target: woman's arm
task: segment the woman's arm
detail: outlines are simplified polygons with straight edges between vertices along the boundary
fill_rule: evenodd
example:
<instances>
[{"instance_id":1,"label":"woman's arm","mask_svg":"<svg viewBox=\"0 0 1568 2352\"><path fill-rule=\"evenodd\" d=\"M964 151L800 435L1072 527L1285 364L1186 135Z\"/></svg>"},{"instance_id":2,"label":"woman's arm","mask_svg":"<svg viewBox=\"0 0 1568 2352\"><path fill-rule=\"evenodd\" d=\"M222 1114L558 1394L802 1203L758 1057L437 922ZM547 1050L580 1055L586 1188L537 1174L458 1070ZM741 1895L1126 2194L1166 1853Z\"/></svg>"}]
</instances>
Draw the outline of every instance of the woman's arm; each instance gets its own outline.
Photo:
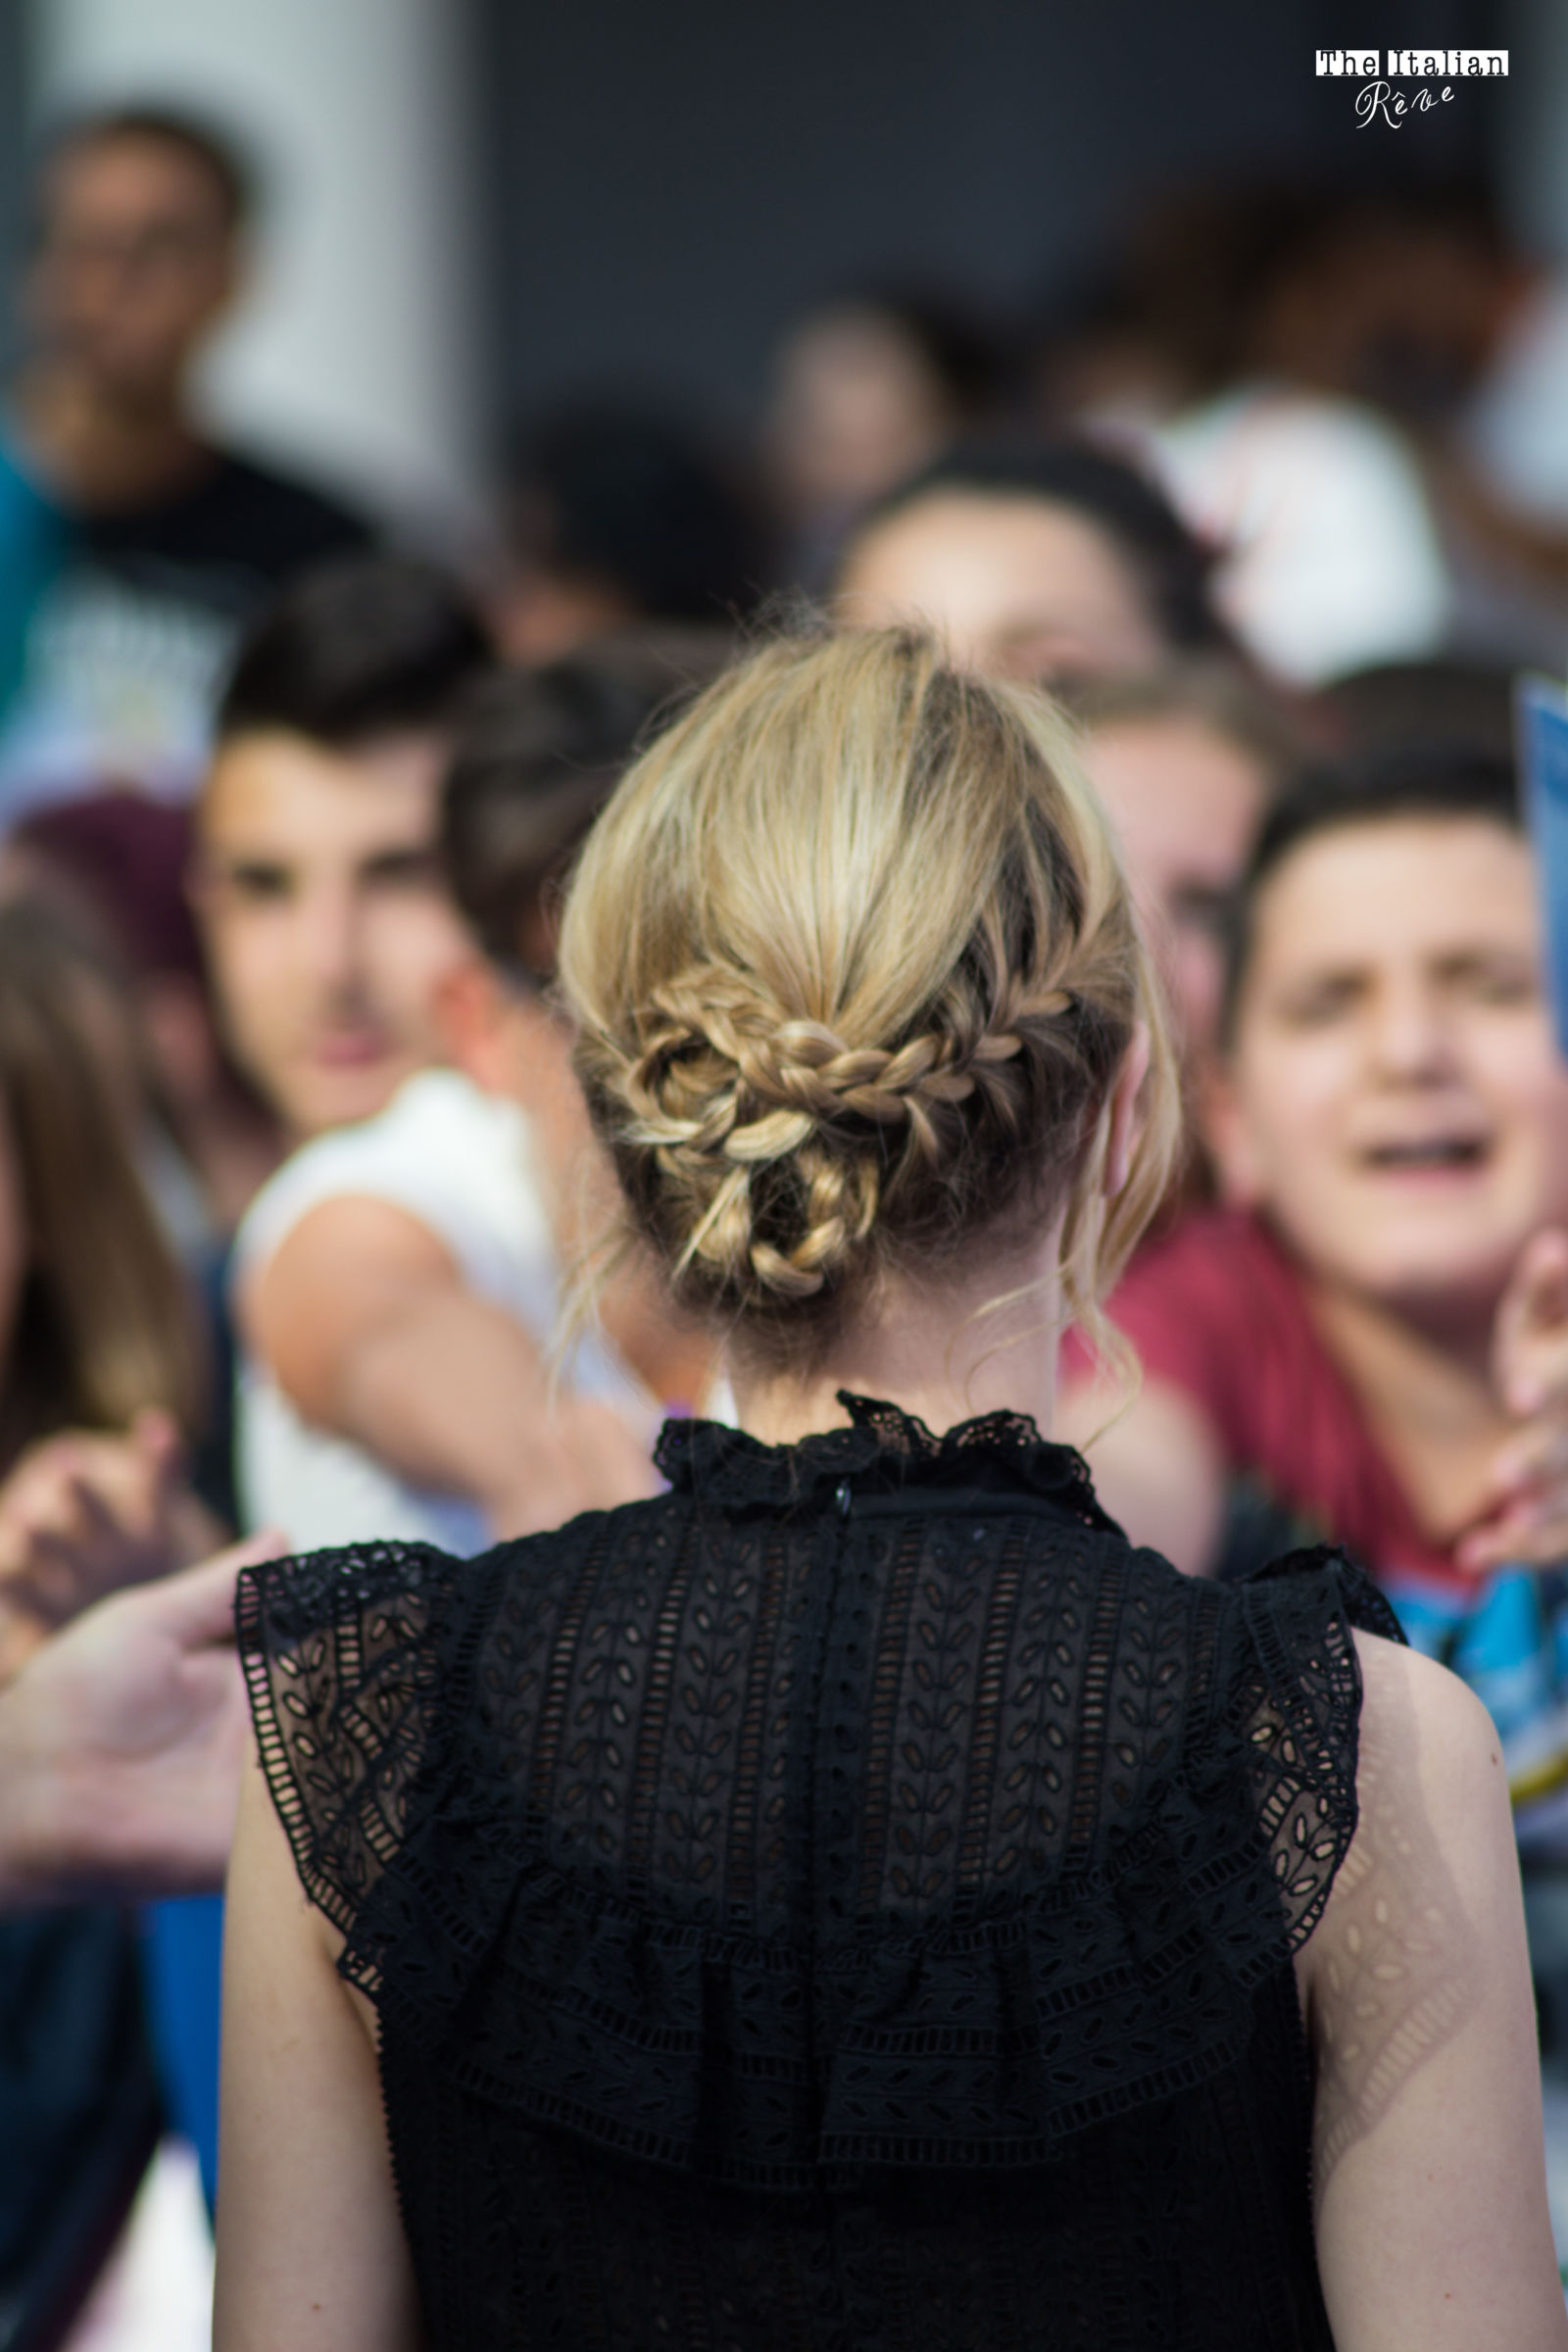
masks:
<instances>
[{"instance_id":1,"label":"woman's arm","mask_svg":"<svg viewBox=\"0 0 1568 2352\"><path fill-rule=\"evenodd\" d=\"M1568 2330L1546 2202L1536 2030L1514 1842L1500 1745L1485 1708L1456 1679L1430 1661L1373 1637L1356 1637L1364 1680L1357 1836L1299 1965L1317 2070L1315 2136L1318 2254L1326 2300L1339 2352L1563 2351Z\"/></svg>"},{"instance_id":2,"label":"woman's arm","mask_svg":"<svg viewBox=\"0 0 1568 2352\"><path fill-rule=\"evenodd\" d=\"M253 1752L245 1779L229 1881L225 1933L220 2166L214 2344L222 2352L416 2352L422 2339L413 2276L393 2183L370 2023L333 1966L337 1937L303 1896L288 1845Z\"/></svg>"}]
</instances>

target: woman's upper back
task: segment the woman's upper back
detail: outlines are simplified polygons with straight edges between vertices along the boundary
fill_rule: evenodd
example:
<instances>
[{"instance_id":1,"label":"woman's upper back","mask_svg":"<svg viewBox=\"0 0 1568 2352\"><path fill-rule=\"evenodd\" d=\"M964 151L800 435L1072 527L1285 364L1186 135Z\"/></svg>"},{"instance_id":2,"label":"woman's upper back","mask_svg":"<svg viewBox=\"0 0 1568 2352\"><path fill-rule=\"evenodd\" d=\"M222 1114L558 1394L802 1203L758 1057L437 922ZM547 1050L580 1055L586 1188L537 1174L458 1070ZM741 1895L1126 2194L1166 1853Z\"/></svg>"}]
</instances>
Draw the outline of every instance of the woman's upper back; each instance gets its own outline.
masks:
<instances>
[{"instance_id":1,"label":"woman's upper back","mask_svg":"<svg viewBox=\"0 0 1568 2352\"><path fill-rule=\"evenodd\" d=\"M613 2213L661 2245L680 2219L711 2282L739 2231L764 2269L812 2244L838 2327L856 2297L838 2234L858 2211L888 2260L938 2190L956 2261L1074 2263L1092 2304L1115 2270L1129 2322L1082 2340L1167 2342L1323 2341L1306 2191L1311 2099L1290 1958L1315 1926L1354 1833L1359 1676L1351 1624L1391 1630L1378 1596L1335 1555L1302 1555L1260 1583L1231 1591L1181 1578L1154 1554L1133 1552L1099 1509L1078 1457L1000 1414L935 1438L893 1408L851 1399L853 1427L779 1449L710 1424L670 1424L661 1452L672 1494L463 1564L418 1547L368 1547L248 1577L241 1627L269 1769L310 1892L346 1935L345 1972L379 2002L394 2144L425 2302L472 2328L474 2280L488 2278L490 2316L547 2288L513 2216L447 2247L422 2192L440 2170L513 2179L536 2212L614 2176ZM613 2259L620 2223L601 2216L592 2273ZM1240 2132L1252 2148L1245 2188L1223 2146ZM885 2318L885 2341L925 2341Z\"/></svg>"}]
</instances>

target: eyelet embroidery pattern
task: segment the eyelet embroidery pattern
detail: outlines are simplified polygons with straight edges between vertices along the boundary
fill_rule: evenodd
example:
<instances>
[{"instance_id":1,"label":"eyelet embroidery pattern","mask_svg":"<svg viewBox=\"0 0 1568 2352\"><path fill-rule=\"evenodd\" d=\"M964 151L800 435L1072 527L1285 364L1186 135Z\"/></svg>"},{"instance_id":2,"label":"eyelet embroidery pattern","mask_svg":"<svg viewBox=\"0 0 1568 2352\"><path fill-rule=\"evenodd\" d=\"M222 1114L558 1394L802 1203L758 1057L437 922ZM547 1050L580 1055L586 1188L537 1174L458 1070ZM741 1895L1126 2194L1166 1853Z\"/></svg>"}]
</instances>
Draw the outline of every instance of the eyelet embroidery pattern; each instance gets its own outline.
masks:
<instances>
[{"instance_id":1,"label":"eyelet embroidery pattern","mask_svg":"<svg viewBox=\"0 0 1568 2352\"><path fill-rule=\"evenodd\" d=\"M1290 1959L1318 1918L1354 1831L1358 1680L1350 1626L1392 1630L1386 1605L1341 1554L1301 1553L1241 1589L1193 1582L1128 1545L1098 1506L1081 1461L1018 1416L993 1415L937 1438L892 1406L849 1397L850 1427L780 1449L707 1423L670 1424L659 1452L671 1494L460 1563L421 1545L375 1544L244 1573L239 1637L266 1766L309 1894L345 1933L344 1972L379 2004L393 2146L432 2343L887 2344L1323 2345L1304 2176L1309 2089ZM996 2239L985 2328L944 2333L941 2316L979 2256L963 2230ZM1256 2193L1257 2245L1218 2254L1202 2200L1222 2179L1235 2215ZM1151 2265L1102 2237L1110 2212L1142 2215ZM1252 2147L1253 2188L1239 2188L1231 2132ZM1062 2316L1061 2281L1078 2280L1082 2324Z\"/></svg>"}]
</instances>

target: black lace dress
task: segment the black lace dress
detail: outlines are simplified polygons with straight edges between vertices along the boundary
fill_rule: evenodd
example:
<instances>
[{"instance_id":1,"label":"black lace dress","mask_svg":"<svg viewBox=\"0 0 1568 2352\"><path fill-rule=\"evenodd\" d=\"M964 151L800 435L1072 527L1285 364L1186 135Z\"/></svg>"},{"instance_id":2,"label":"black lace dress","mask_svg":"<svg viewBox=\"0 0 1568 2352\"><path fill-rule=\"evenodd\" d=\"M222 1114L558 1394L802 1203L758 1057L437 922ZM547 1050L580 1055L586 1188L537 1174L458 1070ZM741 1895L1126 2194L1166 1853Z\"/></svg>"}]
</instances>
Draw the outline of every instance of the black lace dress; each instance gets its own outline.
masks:
<instances>
[{"instance_id":1,"label":"black lace dress","mask_svg":"<svg viewBox=\"0 0 1568 2352\"><path fill-rule=\"evenodd\" d=\"M1314 2265L1309 2193L1310 2070L1292 1968L1353 1835L1359 1682L1350 1626L1398 1637L1385 1603L1341 1555L1303 1552L1241 1587L1191 1581L1127 1543L1097 1505L1081 1459L1008 1415L970 1422L940 1440L892 1408L847 1397L855 1426L778 1449L710 1423L669 1424L659 1452L671 1493L461 1563L420 1544L365 1545L246 1573L239 1627L265 1764L309 1893L347 1937L342 1972L375 2000L394 2167L433 2352L539 2345L727 2352L903 2352L903 2347L1270 2352L1332 2345Z\"/></svg>"}]
</instances>

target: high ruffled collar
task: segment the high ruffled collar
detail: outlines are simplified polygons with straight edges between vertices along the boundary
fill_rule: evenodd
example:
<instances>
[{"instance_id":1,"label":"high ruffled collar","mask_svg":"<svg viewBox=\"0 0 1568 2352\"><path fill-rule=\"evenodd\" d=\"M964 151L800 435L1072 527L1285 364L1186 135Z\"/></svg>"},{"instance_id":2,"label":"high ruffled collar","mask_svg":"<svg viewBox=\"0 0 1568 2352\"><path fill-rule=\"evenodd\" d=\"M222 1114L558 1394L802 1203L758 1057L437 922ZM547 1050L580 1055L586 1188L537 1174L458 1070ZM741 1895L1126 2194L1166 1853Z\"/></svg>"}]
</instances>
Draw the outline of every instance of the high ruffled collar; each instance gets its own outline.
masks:
<instances>
[{"instance_id":1,"label":"high ruffled collar","mask_svg":"<svg viewBox=\"0 0 1568 2352\"><path fill-rule=\"evenodd\" d=\"M1095 1496L1088 1466L1075 1448L1046 1441L1029 1415L1000 1410L965 1421L939 1435L895 1404L840 1390L838 1399L851 1416L851 1426L814 1434L791 1446L770 1446L727 1424L691 1418L665 1422L656 1449L655 1462L673 1490L724 1508L800 1506L847 1485L852 1493L965 1488L1012 1488L1056 1500L1073 1515L1101 1528L1114 1528Z\"/></svg>"}]
</instances>

